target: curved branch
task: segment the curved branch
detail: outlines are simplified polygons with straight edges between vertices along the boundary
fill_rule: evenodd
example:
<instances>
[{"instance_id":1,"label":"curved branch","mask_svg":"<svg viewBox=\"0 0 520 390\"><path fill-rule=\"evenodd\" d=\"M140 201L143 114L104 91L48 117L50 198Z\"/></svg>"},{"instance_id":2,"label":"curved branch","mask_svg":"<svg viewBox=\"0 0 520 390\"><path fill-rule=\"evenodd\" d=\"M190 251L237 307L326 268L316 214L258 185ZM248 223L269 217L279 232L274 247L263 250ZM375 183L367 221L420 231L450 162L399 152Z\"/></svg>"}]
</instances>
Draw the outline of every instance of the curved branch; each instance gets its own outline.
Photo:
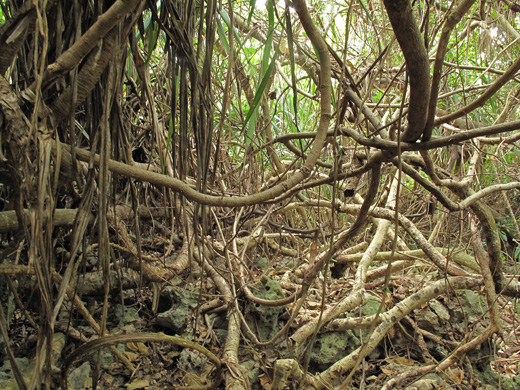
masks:
<instances>
[{"instance_id":1,"label":"curved branch","mask_svg":"<svg viewBox=\"0 0 520 390\"><path fill-rule=\"evenodd\" d=\"M503 191L520 188L520 182L511 182L509 183L492 185L483 189L473 193L459 203L459 207L462 209L466 208L472 205L479 200L486 196L496 192Z\"/></svg>"},{"instance_id":2,"label":"curved branch","mask_svg":"<svg viewBox=\"0 0 520 390\"><path fill-rule=\"evenodd\" d=\"M401 144L401 152L412 151L421 151L439 148L463 142L479 137L498 134L513 131L520 129L520 120L493 125L460 132L447 136L433 138L429 141L416 144ZM365 146L373 147L382 150L386 150L395 154L397 153L398 146L397 142L384 139L366 137L354 129L347 126L340 126L339 131L351 137L357 142Z\"/></svg>"},{"instance_id":3,"label":"curved branch","mask_svg":"<svg viewBox=\"0 0 520 390\"><path fill-rule=\"evenodd\" d=\"M435 61L432 82L431 92L429 100L428 115L424 133L423 136L423 141L428 141L431 137L433 129L440 82L441 78L441 74L444 58L447 52L447 48L449 41L450 34L456 25L473 4L476 0L465 0L450 12L448 16L440 37Z\"/></svg>"},{"instance_id":4,"label":"curved branch","mask_svg":"<svg viewBox=\"0 0 520 390\"><path fill-rule=\"evenodd\" d=\"M94 88L108 64L113 58L116 42L119 36L119 29L114 27L104 38L98 49L89 54L84 62L84 64L78 74L76 105L81 104L89 95ZM55 123L60 123L63 118L70 114L74 86L70 85L49 105L54 116Z\"/></svg>"},{"instance_id":5,"label":"curved branch","mask_svg":"<svg viewBox=\"0 0 520 390\"><path fill-rule=\"evenodd\" d=\"M403 142L416 142L421 136L425 127L430 92L429 75L429 59L417 25L412 13L412 8L409 0L384 0L384 5L388 14L391 24L404 56L406 63L410 81L410 101L408 115L408 127L402 135Z\"/></svg>"},{"instance_id":6,"label":"curved branch","mask_svg":"<svg viewBox=\"0 0 520 390\"><path fill-rule=\"evenodd\" d=\"M64 74L78 66L85 56L92 51L101 39L129 13L135 9L142 0L117 0L105 13L101 15L95 23L82 35L80 39L61 55L57 59L53 64L49 65L44 74L42 86L45 87ZM27 89L34 90L36 87L36 81Z\"/></svg>"},{"instance_id":7,"label":"curved branch","mask_svg":"<svg viewBox=\"0 0 520 390\"><path fill-rule=\"evenodd\" d=\"M438 200L441 204L449 210L454 211L459 210L459 206L456 202L452 200L442 192L442 190L429 180L423 176L416 170L410 165L404 161L401 161L401 165L404 172L414 180L419 183ZM399 162L397 157L391 162L396 166L398 166Z\"/></svg>"},{"instance_id":8,"label":"curved branch","mask_svg":"<svg viewBox=\"0 0 520 390\"><path fill-rule=\"evenodd\" d=\"M493 276L493 280L497 293L500 293L504 287L508 284L503 272L502 253L498 227L494 218L490 210L481 201L477 201L470 205L473 212L478 219L481 225L482 233L487 245L487 253L489 256L489 267ZM459 189L453 189L453 192L458 196L462 198L467 198L472 196L475 192L470 188L464 187Z\"/></svg>"},{"instance_id":9,"label":"curved branch","mask_svg":"<svg viewBox=\"0 0 520 390\"><path fill-rule=\"evenodd\" d=\"M192 200L206 205L236 207L262 203L283 194L304 180L309 177L321 154L322 149L326 142L328 128L330 123L332 98L331 93L331 64L327 46L313 23L304 1L298 0L293 3L309 38L313 44L320 60L320 82L321 108L319 126L311 149L304 164L301 169L285 181L267 190L251 195L240 197L215 196L203 194L193 189L180 180L144 170L111 160L108 164L110 170L145 181L168 187L182 194ZM89 152L76 149L76 154L80 160L88 162L90 158ZM95 164L99 164L99 155L94 155Z\"/></svg>"},{"instance_id":10,"label":"curved branch","mask_svg":"<svg viewBox=\"0 0 520 390\"><path fill-rule=\"evenodd\" d=\"M2 49L0 56L0 75L4 75L7 70L12 63L21 46L22 46L30 32L34 31L34 29L36 18L36 12L33 2L25 2L12 19L8 19L0 28L0 46Z\"/></svg>"},{"instance_id":11,"label":"curved branch","mask_svg":"<svg viewBox=\"0 0 520 390\"><path fill-rule=\"evenodd\" d=\"M163 333L154 333L142 332L144 333L126 334L122 334L106 336L90 341L76 349L65 361L65 367L63 371L64 376L67 376L74 362L104 347L111 346L115 344L134 342L162 342L177 345L186 348L192 349L207 357L215 366L217 370L217 381L218 381L220 370L222 364L220 359L210 351L204 347L190 340L180 337L167 335Z\"/></svg>"},{"instance_id":12,"label":"curved branch","mask_svg":"<svg viewBox=\"0 0 520 390\"><path fill-rule=\"evenodd\" d=\"M436 249L433 245L429 243L414 223L404 216L398 213L398 221L399 223L411 237L417 245L439 269L444 271L451 275L458 276L468 276L467 272L460 268L451 264L443 254L436 250ZM372 207L367 214L374 217L392 220L395 218L395 211L379 207ZM342 211L352 214L358 214L362 206L358 205L344 204L341 208Z\"/></svg>"},{"instance_id":13,"label":"curved branch","mask_svg":"<svg viewBox=\"0 0 520 390\"><path fill-rule=\"evenodd\" d=\"M520 57L505 71L505 73L500 77L474 101L454 112L448 115L438 118L434 122L434 126L437 126L441 124L446 123L453 120L463 116L476 109L484 105L486 101L492 97L497 91L509 81L515 77L518 71L520 71Z\"/></svg>"},{"instance_id":14,"label":"curved branch","mask_svg":"<svg viewBox=\"0 0 520 390\"><path fill-rule=\"evenodd\" d=\"M315 377L311 382L318 389L324 389L324 383L338 385L341 375L354 367L358 359L362 358L370 354L373 350L386 335L391 328L414 309L436 297L446 293L451 290L474 290L482 285L482 280L476 278L454 277L450 277L448 280L442 279L428 285L397 304L392 309L380 314L381 322L372 333L366 342L366 347L362 346L358 348L354 351L334 364L325 371Z\"/></svg>"},{"instance_id":15,"label":"curved branch","mask_svg":"<svg viewBox=\"0 0 520 390\"><path fill-rule=\"evenodd\" d=\"M320 83L319 88L321 97L320 106L320 119L317 134L312 148L305 163L300 172L293 177L294 180L289 179L286 183L282 183L280 191L277 195L281 194L285 185L290 188L309 176L321 153L321 151L326 141L327 132L331 118L331 111L332 99L331 88L332 84L331 79L331 64L328 47L323 38L315 26L310 15L304 0L294 0L293 6L299 17L303 27L315 49L320 62Z\"/></svg>"},{"instance_id":16,"label":"curved branch","mask_svg":"<svg viewBox=\"0 0 520 390\"><path fill-rule=\"evenodd\" d=\"M368 212L373 203L377 195L381 178L381 164L375 164L370 173L369 183L366 195L361 207L358 215L354 223L350 227L334 244L334 248L337 250L343 246L348 240L356 234L363 225L367 219Z\"/></svg>"}]
</instances>

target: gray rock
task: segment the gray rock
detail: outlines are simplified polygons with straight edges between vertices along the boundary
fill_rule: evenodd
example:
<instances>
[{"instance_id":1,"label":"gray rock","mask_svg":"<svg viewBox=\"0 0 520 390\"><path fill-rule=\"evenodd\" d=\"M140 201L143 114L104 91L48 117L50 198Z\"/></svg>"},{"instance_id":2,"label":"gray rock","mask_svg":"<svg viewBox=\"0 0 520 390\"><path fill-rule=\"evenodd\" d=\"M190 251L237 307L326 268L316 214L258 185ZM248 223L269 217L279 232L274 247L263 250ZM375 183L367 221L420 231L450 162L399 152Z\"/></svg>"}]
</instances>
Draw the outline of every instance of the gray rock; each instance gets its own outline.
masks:
<instances>
[{"instance_id":1,"label":"gray rock","mask_svg":"<svg viewBox=\"0 0 520 390\"><path fill-rule=\"evenodd\" d=\"M73 370L69 376L69 380L72 390L83 390L85 387L85 381L91 377L91 370L90 363L87 361L80 366Z\"/></svg>"}]
</instances>

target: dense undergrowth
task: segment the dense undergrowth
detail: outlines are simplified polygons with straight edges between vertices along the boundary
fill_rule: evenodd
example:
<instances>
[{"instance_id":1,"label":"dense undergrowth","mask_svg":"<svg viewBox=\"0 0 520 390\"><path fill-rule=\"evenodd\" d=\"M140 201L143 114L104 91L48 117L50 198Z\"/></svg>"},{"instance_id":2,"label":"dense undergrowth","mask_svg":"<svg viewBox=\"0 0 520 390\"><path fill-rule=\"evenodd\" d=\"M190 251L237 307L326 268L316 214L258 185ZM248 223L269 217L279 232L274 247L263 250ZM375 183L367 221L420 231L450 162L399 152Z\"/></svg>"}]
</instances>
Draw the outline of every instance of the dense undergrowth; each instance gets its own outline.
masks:
<instances>
[{"instance_id":1,"label":"dense undergrowth","mask_svg":"<svg viewBox=\"0 0 520 390\"><path fill-rule=\"evenodd\" d=\"M515 388L520 362L519 321L519 149L517 8L513 2L355 1L344 3L237 3L119 0L105 1L1 1L0 54L0 250L2 388L105 388L348 389L435 388L454 389Z\"/></svg>"}]
</instances>

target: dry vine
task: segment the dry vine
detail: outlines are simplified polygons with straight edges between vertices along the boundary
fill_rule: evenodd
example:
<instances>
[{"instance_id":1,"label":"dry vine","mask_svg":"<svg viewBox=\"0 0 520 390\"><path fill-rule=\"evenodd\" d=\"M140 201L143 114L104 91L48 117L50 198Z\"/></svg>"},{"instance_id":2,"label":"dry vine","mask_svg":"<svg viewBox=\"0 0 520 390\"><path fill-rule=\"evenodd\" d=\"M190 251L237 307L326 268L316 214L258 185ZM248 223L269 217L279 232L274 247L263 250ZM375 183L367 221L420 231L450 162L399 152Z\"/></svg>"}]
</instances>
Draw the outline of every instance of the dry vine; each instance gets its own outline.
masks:
<instances>
[{"instance_id":1,"label":"dry vine","mask_svg":"<svg viewBox=\"0 0 520 390\"><path fill-rule=\"evenodd\" d=\"M443 373L453 383L470 385L456 369L474 349L491 341L510 354L496 355L495 370L507 371L500 363L509 359L508 370L520 361L515 324L518 314L505 299L520 297L515 245L520 239L517 217L520 209L518 90L514 83L519 77L518 33L513 24L514 7L482 1L425 2L400 1L333 3L328 18L302 0L279 4L266 0L266 10L253 10L243 3L124 0L106 1L2 1L3 24L0 28L0 190L1 284L17 303L18 323L25 321L37 337L33 370L22 373L8 339L16 336L3 299L0 308L0 328L19 389L52 388L57 367L65 388L72 364L106 345L127 372L136 373L133 357L112 346L117 343L141 342L171 344L198 351L209 359L207 384L177 376L180 388L218 388L222 377L226 389L260 388L345 389L366 383L368 371L385 390L402 386L432 372ZM115 336L111 315L114 291L130 288L143 292L147 312L156 315L162 290L178 283L196 289L198 302L182 337L117 329ZM464 329L438 334L424 328L424 308L453 316L461 296L469 291L482 291L485 312L478 318L463 314ZM327 364L317 364L314 353L321 336L334 332L359 336L360 342ZM406 351L394 346L392 352L412 355L422 366L398 372L379 362L382 347L409 338L414 342ZM484 66L476 65L464 55L473 32L498 29L500 50L480 42ZM263 319L252 316L251 306L281 311L269 333L258 331ZM77 343L58 364L55 350L57 333L63 331ZM241 360L253 355L265 373L253 384ZM226 334L219 342L209 317L222 312ZM348 45L368 37L374 45L353 58ZM102 294L100 307L88 307L81 297ZM345 18L344 41L339 40L335 17ZM277 286L277 298L261 294L271 281ZM98 359L94 367L94 387L105 370ZM68 312L79 316L91 329L81 331ZM37 304L23 305L31 290L36 291ZM432 351L430 341L442 346L443 354ZM376 311L366 311L375 298ZM471 377L471 362L464 368Z\"/></svg>"}]
</instances>

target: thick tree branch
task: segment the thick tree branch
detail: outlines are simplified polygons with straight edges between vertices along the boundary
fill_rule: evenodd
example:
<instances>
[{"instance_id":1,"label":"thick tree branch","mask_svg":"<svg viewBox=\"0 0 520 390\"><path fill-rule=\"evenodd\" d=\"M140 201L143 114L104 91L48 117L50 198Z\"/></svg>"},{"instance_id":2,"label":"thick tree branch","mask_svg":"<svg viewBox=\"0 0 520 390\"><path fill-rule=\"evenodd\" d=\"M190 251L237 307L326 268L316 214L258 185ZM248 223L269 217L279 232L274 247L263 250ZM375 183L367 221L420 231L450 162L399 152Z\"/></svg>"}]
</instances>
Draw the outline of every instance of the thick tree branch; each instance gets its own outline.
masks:
<instances>
[{"instance_id":1,"label":"thick tree branch","mask_svg":"<svg viewBox=\"0 0 520 390\"><path fill-rule=\"evenodd\" d=\"M446 23L443 27L437 50L433 74L430 98L429 99L428 116L425 129L422 140L427 142L431 137L434 124L438 95L441 78L441 74L444 58L446 54L450 36L452 31L457 24L468 11L470 7L474 4L475 0L465 0L454 9L451 11L447 17Z\"/></svg>"},{"instance_id":2,"label":"thick tree branch","mask_svg":"<svg viewBox=\"0 0 520 390\"><path fill-rule=\"evenodd\" d=\"M456 144L473 139L517 130L520 130L520 120L513 121L459 132L451 135L439 137L435 137L428 141L417 144L401 144L401 152L428 150L444 147L450 145ZM341 126L339 131L349 136L362 145L368 146L393 153L397 153L398 143L393 141L376 138L372 138L366 137L352 128L347 126Z\"/></svg>"},{"instance_id":3,"label":"thick tree branch","mask_svg":"<svg viewBox=\"0 0 520 390\"><path fill-rule=\"evenodd\" d=\"M412 11L411 5L409 0L384 0L384 4L394 31L405 58L410 82L410 101L408 115L408 127L402 135L402 141L412 143L417 141L422 136L426 122L426 117L430 92L429 75L429 59L421 36Z\"/></svg>"},{"instance_id":4,"label":"thick tree branch","mask_svg":"<svg viewBox=\"0 0 520 390\"><path fill-rule=\"evenodd\" d=\"M42 88L44 88L50 84L55 80L77 66L89 52L91 52L102 38L128 14L135 9L142 0L117 0L105 13L101 15L95 23L83 34L79 40L75 43L66 51L52 64L48 66L43 76ZM33 91L36 87L36 81L28 88Z\"/></svg>"}]
</instances>

